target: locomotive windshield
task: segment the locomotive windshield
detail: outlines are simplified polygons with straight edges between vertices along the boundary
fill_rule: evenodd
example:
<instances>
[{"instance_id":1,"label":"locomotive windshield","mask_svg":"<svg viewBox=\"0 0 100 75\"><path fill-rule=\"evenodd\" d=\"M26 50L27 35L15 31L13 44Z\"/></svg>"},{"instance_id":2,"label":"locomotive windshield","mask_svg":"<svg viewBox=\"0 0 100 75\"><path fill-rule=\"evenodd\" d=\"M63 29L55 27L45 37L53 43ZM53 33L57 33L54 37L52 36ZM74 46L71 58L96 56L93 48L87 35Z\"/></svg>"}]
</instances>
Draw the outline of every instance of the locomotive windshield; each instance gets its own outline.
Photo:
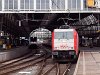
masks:
<instances>
[{"instance_id":1,"label":"locomotive windshield","mask_svg":"<svg viewBox=\"0 0 100 75\"><path fill-rule=\"evenodd\" d=\"M71 31L67 32L55 32L55 39L73 39L73 32Z\"/></svg>"}]
</instances>

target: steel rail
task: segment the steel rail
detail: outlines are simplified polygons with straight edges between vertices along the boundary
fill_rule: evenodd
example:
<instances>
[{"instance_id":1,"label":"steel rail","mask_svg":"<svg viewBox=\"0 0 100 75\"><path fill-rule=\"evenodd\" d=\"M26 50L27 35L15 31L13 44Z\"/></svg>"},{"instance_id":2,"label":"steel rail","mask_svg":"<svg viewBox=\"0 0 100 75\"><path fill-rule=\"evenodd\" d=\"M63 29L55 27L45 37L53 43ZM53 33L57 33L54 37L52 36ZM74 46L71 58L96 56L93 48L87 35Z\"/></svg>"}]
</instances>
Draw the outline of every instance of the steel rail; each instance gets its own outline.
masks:
<instances>
[{"instance_id":1,"label":"steel rail","mask_svg":"<svg viewBox=\"0 0 100 75\"><path fill-rule=\"evenodd\" d=\"M72 64L70 62L67 67L63 73L62 75L66 75L69 70L69 68L70 68Z\"/></svg>"},{"instance_id":2,"label":"steel rail","mask_svg":"<svg viewBox=\"0 0 100 75\"><path fill-rule=\"evenodd\" d=\"M58 65L56 64L54 65L43 74L41 75L46 75L51 71Z\"/></svg>"},{"instance_id":3,"label":"steel rail","mask_svg":"<svg viewBox=\"0 0 100 75\"><path fill-rule=\"evenodd\" d=\"M42 62L44 59L43 57L39 58L38 58L34 60L27 62L26 62L22 64L17 65L15 66L9 67L5 69L0 70L0 75L5 74L5 75L11 72L22 69L26 67L28 67L32 65L33 66L38 63Z\"/></svg>"}]
</instances>

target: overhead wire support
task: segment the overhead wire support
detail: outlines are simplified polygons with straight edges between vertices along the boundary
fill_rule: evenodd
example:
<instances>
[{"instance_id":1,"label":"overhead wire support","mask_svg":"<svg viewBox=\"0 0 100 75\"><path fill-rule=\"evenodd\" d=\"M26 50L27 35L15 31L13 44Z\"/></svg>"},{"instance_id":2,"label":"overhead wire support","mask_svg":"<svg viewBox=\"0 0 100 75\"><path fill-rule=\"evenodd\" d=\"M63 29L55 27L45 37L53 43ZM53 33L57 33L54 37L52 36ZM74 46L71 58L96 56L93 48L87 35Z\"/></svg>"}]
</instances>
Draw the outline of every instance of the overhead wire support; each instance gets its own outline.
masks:
<instances>
[{"instance_id":1,"label":"overhead wire support","mask_svg":"<svg viewBox=\"0 0 100 75\"><path fill-rule=\"evenodd\" d=\"M62 19L65 25L66 23L64 19L68 19L67 22L68 25L68 21L71 20L77 20L77 19L65 18L60 18L56 21L60 21L58 20ZM51 0L53 4L54 3L59 10L61 8L52 0ZM71 10L67 9L69 12L67 16L67 17L71 16L70 15L70 11ZM64 13L65 17L66 17L66 15Z\"/></svg>"}]
</instances>

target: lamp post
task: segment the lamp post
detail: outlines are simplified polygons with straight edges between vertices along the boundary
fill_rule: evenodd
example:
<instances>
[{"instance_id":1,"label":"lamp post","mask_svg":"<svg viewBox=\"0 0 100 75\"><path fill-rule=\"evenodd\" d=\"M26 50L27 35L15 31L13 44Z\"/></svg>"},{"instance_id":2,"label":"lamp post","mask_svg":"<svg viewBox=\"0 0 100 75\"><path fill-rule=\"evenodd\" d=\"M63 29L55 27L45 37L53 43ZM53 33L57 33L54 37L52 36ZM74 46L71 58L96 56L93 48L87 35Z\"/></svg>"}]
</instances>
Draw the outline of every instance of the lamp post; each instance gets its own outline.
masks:
<instances>
[{"instance_id":1,"label":"lamp post","mask_svg":"<svg viewBox=\"0 0 100 75\"><path fill-rule=\"evenodd\" d=\"M0 50L2 48L3 44L2 36L4 36L4 32L2 31L3 21L3 17L1 16L0 28Z\"/></svg>"}]
</instances>

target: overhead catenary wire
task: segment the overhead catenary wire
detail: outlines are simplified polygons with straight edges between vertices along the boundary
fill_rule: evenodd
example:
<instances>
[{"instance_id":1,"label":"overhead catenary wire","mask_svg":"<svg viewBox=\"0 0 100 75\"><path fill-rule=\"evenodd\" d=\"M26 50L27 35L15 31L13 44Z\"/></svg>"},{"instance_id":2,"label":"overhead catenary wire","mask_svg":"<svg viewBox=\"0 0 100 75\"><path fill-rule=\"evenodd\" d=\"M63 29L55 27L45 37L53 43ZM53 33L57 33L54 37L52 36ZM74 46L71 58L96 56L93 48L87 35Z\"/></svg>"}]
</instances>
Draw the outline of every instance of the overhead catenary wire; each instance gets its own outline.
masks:
<instances>
[{"instance_id":1,"label":"overhead catenary wire","mask_svg":"<svg viewBox=\"0 0 100 75\"><path fill-rule=\"evenodd\" d=\"M69 18L60 18L56 21L60 21L58 20L62 19L65 25L67 23L68 24L69 19L70 20L75 21L76 20L80 20L78 19L73 19L69 17L70 15L70 10L68 9L69 12L67 16ZM52 0L51 0L55 5L59 10L61 8ZM67 22L66 21L65 23L65 19L67 19ZM65 13L64 16L66 17ZM60 4L61 4L61 3L60 2Z\"/></svg>"}]
</instances>

